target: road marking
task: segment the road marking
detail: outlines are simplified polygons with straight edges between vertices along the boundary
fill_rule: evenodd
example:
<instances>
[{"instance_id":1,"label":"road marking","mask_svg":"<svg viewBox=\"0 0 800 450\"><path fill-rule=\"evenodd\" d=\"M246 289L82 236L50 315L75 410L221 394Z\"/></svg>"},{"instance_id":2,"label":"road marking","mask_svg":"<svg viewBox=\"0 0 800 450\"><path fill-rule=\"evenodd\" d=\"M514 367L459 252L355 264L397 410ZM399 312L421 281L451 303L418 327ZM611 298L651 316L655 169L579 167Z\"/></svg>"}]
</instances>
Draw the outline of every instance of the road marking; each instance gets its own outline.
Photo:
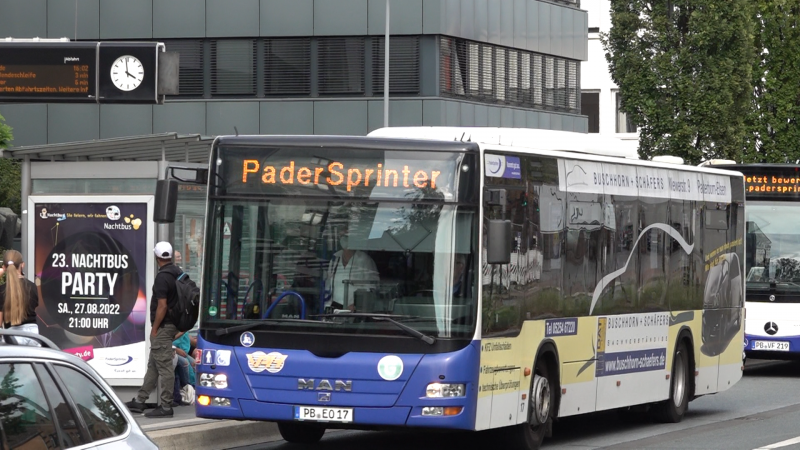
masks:
<instances>
[{"instance_id":1,"label":"road marking","mask_svg":"<svg viewBox=\"0 0 800 450\"><path fill-rule=\"evenodd\" d=\"M155 423L143 424L139 424L141 429L146 432L149 431L154 431L167 428L176 428L184 426L198 425L213 422L224 422L224 420L207 419L194 417L189 419L177 420Z\"/></svg>"},{"instance_id":2,"label":"road marking","mask_svg":"<svg viewBox=\"0 0 800 450\"><path fill-rule=\"evenodd\" d=\"M800 443L800 437L797 437L790 439L758 448L753 450L768 450L775 449L788 446L794 444Z\"/></svg>"}]
</instances>

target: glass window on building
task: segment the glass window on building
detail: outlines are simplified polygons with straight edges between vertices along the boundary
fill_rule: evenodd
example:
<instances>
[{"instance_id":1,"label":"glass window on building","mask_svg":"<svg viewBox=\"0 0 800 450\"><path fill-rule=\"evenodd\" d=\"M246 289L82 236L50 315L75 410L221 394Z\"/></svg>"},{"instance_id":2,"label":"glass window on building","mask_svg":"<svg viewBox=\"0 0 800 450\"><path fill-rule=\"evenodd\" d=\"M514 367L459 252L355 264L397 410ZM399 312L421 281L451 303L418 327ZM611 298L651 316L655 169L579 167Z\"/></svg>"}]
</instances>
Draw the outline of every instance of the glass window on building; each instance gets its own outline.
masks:
<instances>
[{"instance_id":1,"label":"glass window on building","mask_svg":"<svg viewBox=\"0 0 800 450\"><path fill-rule=\"evenodd\" d=\"M633 123L625 112L621 111L621 94L617 91L613 93L615 98L616 124L616 133L635 133L637 129L636 125Z\"/></svg>"},{"instance_id":2,"label":"glass window on building","mask_svg":"<svg viewBox=\"0 0 800 450\"><path fill-rule=\"evenodd\" d=\"M418 36L399 36L390 38L390 93L397 95L418 95L420 91L420 40ZM372 73L373 95L383 94L385 62L385 39L375 37L372 41Z\"/></svg>"},{"instance_id":3,"label":"glass window on building","mask_svg":"<svg viewBox=\"0 0 800 450\"><path fill-rule=\"evenodd\" d=\"M230 40L216 40L211 42L211 95L243 95L248 96L256 94L256 41L251 39L234 39Z\"/></svg>"},{"instance_id":4,"label":"glass window on building","mask_svg":"<svg viewBox=\"0 0 800 450\"><path fill-rule=\"evenodd\" d=\"M178 40L169 40L165 41L167 49L172 52L176 52L180 54L179 63L179 94L176 96L168 96L168 98L184 97L201 98L204 93L204 68L205 64L204 43L202 39L180 39Z\"/></svg>"},{"instance_id":5,"label":"glass window on building","mask_svg":"<svg viewBox=\"0 0 800 450\"><path fill-rule=\"evenodd\" d=\"M270 96L283 96L290 95L305 96L311 94L311 38L290 38L286 39L269 39L264 42L264 94Z\"/></svg>"},{"instance_id":6,"label":"glass window on building","mask_svg":"<svg viewBox=\"0 0 800 450\"><path fill-rule=\"evenodd\" d=\"M353 37L327 38L319 40L318 51L319 65L318 74L320 95L352 95L365 93L365 38Z\"/></svg>"},{"instance_id":7,"label":"glass window on building","mask_svg":"<svg viewBox=\"0 0 800 450\"><path fill-rule=\"evenodd\" d=\"M581 115L588 116L588 133L599 133L599 102L600 92L583 92L581 95Z\"/></svg>"}]
</instances>

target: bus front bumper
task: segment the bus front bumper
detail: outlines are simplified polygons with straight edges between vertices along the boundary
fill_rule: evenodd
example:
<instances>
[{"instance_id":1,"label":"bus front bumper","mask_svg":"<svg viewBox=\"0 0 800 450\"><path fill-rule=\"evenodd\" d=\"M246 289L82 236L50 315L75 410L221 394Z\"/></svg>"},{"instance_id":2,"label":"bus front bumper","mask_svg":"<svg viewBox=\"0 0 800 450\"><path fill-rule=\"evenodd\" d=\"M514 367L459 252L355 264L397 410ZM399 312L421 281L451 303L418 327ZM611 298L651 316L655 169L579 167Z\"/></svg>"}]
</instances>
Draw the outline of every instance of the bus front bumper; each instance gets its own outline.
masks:
<instances>
[{"instance_id":1,"label":"bus front bumper","mask_svg":"<svg viewBox=\"0 0 800 450\"><path fill-rule=\"evenodd\" d=\"M280 422L289 421L297 421L298 408L314 408L318 413L325 408L334 418L340 411L347 411L348 418L344 420L306 420L311 423L318 423L334 428L350 428L355 429L381 427L416 427L461 430L473 430L473 422L465 411L467 408L456 406L441 407L448 410L449 415L429 415L433 411L429 410L423 415L424 406L397 406L381 408L367 407L349 407L331 406L327 407L283 404L244 399L227 399L230 403L225 402L221 405L211 405L205 406L199 403L196 406L196 417L216 419L257 420Z\"/></svg>"}]
</instances>

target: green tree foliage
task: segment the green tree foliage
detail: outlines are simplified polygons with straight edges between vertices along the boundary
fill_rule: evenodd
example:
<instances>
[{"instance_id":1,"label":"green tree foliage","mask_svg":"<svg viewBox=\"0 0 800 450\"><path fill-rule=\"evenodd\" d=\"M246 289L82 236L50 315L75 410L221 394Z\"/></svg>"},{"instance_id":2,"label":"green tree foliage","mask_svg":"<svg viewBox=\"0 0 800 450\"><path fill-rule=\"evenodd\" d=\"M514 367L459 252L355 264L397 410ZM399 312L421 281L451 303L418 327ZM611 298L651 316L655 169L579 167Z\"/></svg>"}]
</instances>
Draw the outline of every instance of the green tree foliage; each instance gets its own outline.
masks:
<instances>
[{"instance_id":1,"label":"green tree foliage","mask_svg":"<svg viewBox=\"0 0 800 450\"><path fill-rule=\"evenodd\" d=\"M659 155L681 156L687 163L696 164L709 158L724 158L740 160L748 140L746 121L752 106L753 71L756 55L754 44L752 0L675 0L671 1L611 0L611 31L601 36L613 81L619 86L623 109L640 129L639 155L647 159Z\"/></svg>"},{"instance_id":2,"label":"green tree foliage","mask_svg":"<svg viewBox=\"0 0 800 450\"><path fill-rule=\"evenodd\" d=\"M8 158L0 158L0 206L11 208L18 216L21 212L21 181L20 166L19 162ZM4 123L4 118L0 114L0 150L8 147L11 140L13 139L10 127Z\"/></svg>"},{"instance_id":3,"label":"green tree foliage","mask_svg":"<svg viewBox=\"0 0 800 450\"><path fill-rule=\"evenodd\" d=\"M800 160L800 129L797 124L800 117L800 27L800 3L796 0L759 0L754 3L756 7L754 19L755 37L754 48L758 50L758 57L754 64L753 76L754 94L751 98L753 107L748 122L751 133L751 139L744 155L744 161L749 162L793 163Z\"/></svg>"},{"instance_id":4,"label":"green tree foliage","mask_svg":"<svg viewBox=\"0 0 800 450\"><path fill-rule=\"evenodd\" d=\"M19 216L21 212L21 182L20 163L18 160L14 160L7 158L0 158L0 206L11 208Z\"/></svg>"},{"instance_id":5,"label":"green tree foliage","mask_svg":"<svg viewBox=\"0 0 800 450\"><path fill-rule=\"evenodd\" d=\"M19 215L21 211L21 175L19 162L8 158L0 157L0 206L4 206L10 208ZM0 152L4 148L8 147L10 141L13 139L10 127L4 123L4 118L0 114ZM5 284L5 277L3 273L0 277L0 284ZM6 251L1 246L0 252Z\"/></svg>"},{"instance_id":6,"label":"green tree foliage","mask_svg":"<svg viewBox=\"0 0 800 450\"><path fill-rule=\"evenodd\" d=\"M0 116L0 149L7 148L9 144L9 142L13 139L11 131L11 127L10 127L4 123L5 120L1 114Z\"/></svg>"}]
</instances>

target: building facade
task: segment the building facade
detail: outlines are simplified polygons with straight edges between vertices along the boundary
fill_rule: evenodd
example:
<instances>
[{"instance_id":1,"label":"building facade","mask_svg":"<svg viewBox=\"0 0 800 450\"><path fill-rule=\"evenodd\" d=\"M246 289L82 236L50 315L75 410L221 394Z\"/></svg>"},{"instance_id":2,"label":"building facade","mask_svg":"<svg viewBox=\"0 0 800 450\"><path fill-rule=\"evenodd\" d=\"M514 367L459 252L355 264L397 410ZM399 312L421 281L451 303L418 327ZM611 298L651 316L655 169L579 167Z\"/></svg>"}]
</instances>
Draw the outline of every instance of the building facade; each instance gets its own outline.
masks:
<instances>
[{"instance_id":1,"label":"building facade","mask_svg":"<svg viewBox=\"0 0 800 450\"><path fill-rule=\"evenodd\" d=\"M0 38L62 38L89 41L163 41L168 51L180 52L180 95L168 96L164 105L0 104L0 113L14 129L14 146L51 144L173 132L211 136L226 134L365 134L382 126L386 0L0 0ZM391 0L390 33L390 126L428 125L521 127L588 132L592 125L581 113L581 65L590 62L589 17L577 0Z\"/></svg>"},{"instance_id":2,"label":"building facade","mask_svg":"<svg viewBox=\"0 0 800 450\"><path fill-rule=\"evenodd\" d=\"M634 151L638 148L638 133L635 125L628 120L625 113L619 112L619 103L618 88L611 78L603 47L600 38L600 33L606 33L611 29L610 0L581 0L581 7L588 12L588 59L582 62L581 73L581 106L582 112L587 118L587 132L610 136L620 139L623 146L627 149Z\"/></svg>"}]
</instances>

